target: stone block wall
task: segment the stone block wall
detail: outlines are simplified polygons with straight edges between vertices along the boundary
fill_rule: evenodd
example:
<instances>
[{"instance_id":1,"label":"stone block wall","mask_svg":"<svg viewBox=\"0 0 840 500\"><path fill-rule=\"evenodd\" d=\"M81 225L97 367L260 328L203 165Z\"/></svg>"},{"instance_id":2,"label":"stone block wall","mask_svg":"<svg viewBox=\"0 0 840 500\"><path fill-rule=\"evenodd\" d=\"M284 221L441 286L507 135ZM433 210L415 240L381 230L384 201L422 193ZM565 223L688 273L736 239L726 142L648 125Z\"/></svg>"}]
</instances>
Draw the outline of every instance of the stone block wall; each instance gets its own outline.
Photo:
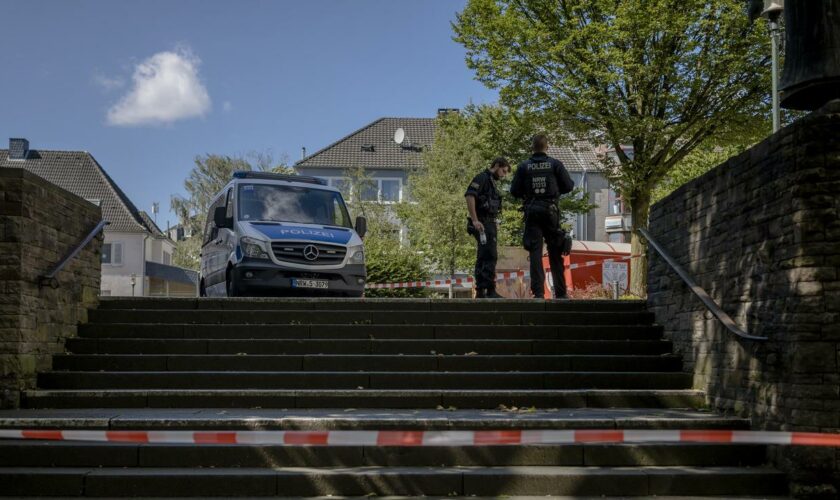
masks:
<instances>
[{"instance_id":1,"label":"stone block wall","mask_svg":"<svg viewBox=\"0 0 840 500\"><path fill-rule=\"evenodd\" d=\"M90 243L57 276L60 286L56 289L38 286L38 277L46 273L89 233L101 219L101 208L54 185L23 169L1 168L0 173L0 408L13 408L19 405L20 391L35 386L37 373L51 369L51 355L64 351L64 339L76 335L77 323L86 321L87 308L97 306L100 283L100 263L101 235Z\"/></svg>"},{"instance_id":2,"label":"stone block wall","mask_svg":"<svg viewBox=\"0 0 840 500\"><path fill-rule=\"evenodd\" d=\"M836 101L778 132L758 145L675 191L651 209L650 234L676 259L736 322L750 333L769 337L768 342L741 340L721 326L659 256L651 250L648 281L649 305L684 360L686 371L693 373L695 388L706 389L711 407L750 418L755 429L840 432L840 371L837 364L840 347L840 102ZM822 492L832 498L840 491L840 452L833 449L792 448L771 450L773 461L791 474L794 493L801 496Z\"/></svg>"}]
</instances>

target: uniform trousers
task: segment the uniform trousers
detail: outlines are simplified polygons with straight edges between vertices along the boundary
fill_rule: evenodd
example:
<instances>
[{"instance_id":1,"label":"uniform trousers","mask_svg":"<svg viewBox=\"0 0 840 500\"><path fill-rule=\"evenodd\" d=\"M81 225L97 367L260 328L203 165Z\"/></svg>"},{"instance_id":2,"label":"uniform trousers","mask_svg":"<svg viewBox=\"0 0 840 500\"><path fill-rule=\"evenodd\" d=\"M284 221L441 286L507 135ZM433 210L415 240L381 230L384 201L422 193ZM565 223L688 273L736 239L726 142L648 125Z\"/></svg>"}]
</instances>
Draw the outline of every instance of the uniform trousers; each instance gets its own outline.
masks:
<instances>
[{"instance_id":1,"label":"uniform trousers","mask_svg":"<svg viewBox=\"0 0 840 500\"><path fill-rule=\"evenodd\" d=\"M480 233L476 232L474 235L477 243L477 252L474 277L475 275L476 289L495 290L495 283L496 265L498 256L497 251L497 228L495 219L491 217L480 219L484 227L486 238L486 243L482 244L480 240Z\"/></svg>"},{"instance_id":2,"label":"uniform trousers","mask_svg":"<svg viewBox=\"0 0 840 500\"><path fill-rule=\"evenodd\" d=\"M565 297L567 292L564 274L564 258L562 254L562 245L565 234L559 226L559 215L556 211L526 212L526 216L523 241L524 247L529 253L531 289L534 297L540 298L544 297L544 288L545 274L542 261L544 240L547 247L550 267L554 286L554 297Z\"/></svg>"}]
</instances>

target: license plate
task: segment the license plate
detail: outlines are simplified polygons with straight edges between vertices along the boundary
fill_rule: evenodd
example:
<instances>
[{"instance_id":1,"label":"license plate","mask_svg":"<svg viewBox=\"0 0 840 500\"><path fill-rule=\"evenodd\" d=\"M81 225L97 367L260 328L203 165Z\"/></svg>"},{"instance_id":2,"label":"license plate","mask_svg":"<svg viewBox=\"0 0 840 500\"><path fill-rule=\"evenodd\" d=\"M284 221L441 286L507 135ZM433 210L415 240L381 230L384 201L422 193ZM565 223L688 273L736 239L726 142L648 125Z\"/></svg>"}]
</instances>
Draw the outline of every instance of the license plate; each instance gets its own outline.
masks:
<instances>
[{"instance_id":1,"label":"license plate","mask_svg":"<svg viewBox=\"0 0 840 500\"><path fill-rule=\"evenodd\" d=\"M328 289L328 280L298 279L292 279L292 288L305 288L324 289Z\"/></svg>"}]
</instances>

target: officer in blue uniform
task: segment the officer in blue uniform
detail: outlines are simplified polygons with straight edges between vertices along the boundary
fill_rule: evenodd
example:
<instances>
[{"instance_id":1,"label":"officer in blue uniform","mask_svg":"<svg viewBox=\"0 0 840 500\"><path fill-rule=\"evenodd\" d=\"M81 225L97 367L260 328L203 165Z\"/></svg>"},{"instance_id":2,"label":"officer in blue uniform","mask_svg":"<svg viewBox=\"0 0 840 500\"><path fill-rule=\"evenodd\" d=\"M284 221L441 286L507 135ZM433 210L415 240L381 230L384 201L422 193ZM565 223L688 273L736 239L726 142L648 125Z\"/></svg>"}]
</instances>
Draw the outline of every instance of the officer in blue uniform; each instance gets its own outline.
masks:
<instances>
[{"instance_id":1,"label":"officer in blue uniform","mask_svg":"<svg viewBox=\"0 0 840 500\"><path fill-rule=\"evenodd\" d=\"M559 196L573 191L574 184L562 162L547 155L548 139L544 134L538 134L532 138L532 156L517 167L510 191L513 196L524 201L525 224L523 242L523 246L529 253L531 285L532 292L535 298L544 298L544 285L545 275L542 263L543 239L547 245L555 298L566 299L566 285L564 277L564 264L563 255L569 253L571 240L560 226L560 216L557 204Z\"/></svg>"},{"instance_id":2,"label":"officer in blue uniform","mask_svg":"<svg viewBox=\"0 0 840 500\"><path fill-rule=\"evenodd\" d=\"M469 215L467 231L477 239L477 254L474 274L476 283L476 298L503 298L495 290L495 271L497 259L497 218L501 211L502 201L496 183L505 177L510 172L510 164L504 157L498 157L492 163L490 167L473 178L465 193Z\"/></svg>"}]
</instances>

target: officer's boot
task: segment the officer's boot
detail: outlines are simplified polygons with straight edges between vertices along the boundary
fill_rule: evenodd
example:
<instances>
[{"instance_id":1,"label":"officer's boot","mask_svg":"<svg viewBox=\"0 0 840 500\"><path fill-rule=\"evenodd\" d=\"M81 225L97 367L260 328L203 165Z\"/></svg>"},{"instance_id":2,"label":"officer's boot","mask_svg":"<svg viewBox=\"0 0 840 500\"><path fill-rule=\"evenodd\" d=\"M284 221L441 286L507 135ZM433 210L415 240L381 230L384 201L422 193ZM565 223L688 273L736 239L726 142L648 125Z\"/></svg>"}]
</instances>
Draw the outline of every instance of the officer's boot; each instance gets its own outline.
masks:
<instances>
[{"instance_id":1,"label":"officer's boot","mask_svg":"<svg viewBox=\"0 0 840 500\"><path fill-rule=\"evenodd\" d=\"M475 297L476 299L480 299L487 298L486 290L482 288L477 288Z\"/></svg>"},{"instance_id":2,"label":"officer's boot","mask_svg":"<svg viewBox=\"0 0 840 500\"><path fill-rule=\"evenodd\" d=\"M496 292L495 288L492 288L487 290L486 294L486 298L493 299L499 299L504 298L504 297Z\"/></svg>"}]
</instances>

